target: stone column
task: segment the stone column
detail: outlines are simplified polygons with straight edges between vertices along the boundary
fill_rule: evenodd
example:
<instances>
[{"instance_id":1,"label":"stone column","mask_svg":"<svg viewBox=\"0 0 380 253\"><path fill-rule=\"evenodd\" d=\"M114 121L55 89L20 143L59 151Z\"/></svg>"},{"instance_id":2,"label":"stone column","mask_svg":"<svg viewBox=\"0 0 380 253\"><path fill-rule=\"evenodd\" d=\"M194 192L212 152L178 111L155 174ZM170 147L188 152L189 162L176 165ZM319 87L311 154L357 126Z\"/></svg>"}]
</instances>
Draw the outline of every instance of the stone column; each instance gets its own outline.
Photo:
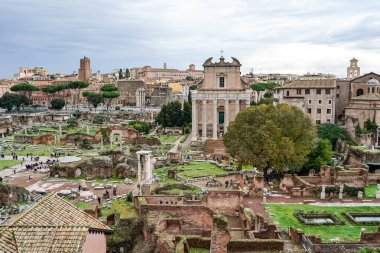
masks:
<instances>
[{"instance_id":1,"label":"stone column","mask_svg":"<svg viewBox=\"0 0 380 253\"><path fill-rule=\"evenodd\" d=\"M151 163L151 159L150 154L146 154L145 157L145 163L146 161L145 167L146 179L144 179L148 182L151 182L152 176Z\"/></svg>"},{"instance_id":2,"label":"stone column","mask_svg":"<svg viewBox=\"0 0 380 253\"><path fill-rule=\"evenodd\" d=\"M207 100L203 100L202 103L202 140L206 140L207 138Z\"/></svg>"},{"instance_id":3,"label":"stone column","mask_svg":"<svg viewBox=\"0 0 380 253\"><path fill-rule=\"evenodd\" d=\"M236 118L236 117L240 110L240 103L238 97L237 100L235 102L235 120Z\"/></svg>"},{"instance_id":4,"label":"stone column","mask_svg":"<svg viewBox=\"0 0 380 253\"><path fill-rule=\"evenodd\" d=\"M110 148L112 148L113 144L113 135L110 135Z\"/></svg>"},{"instance_id":5,"label":"stone column","mask_svg":"<svg viewBox=\"0 0 380 253\"><path fill-rule=\"evenodd\" d=\"M227 130L229 122L229 102L228 98L225 99L224 114L224 135L227 131Z\"/></svg>"},{"instance_id":6,"label":"stone column","mask_svg":"<svg viewBox=\"0 0 380 253\"><path fill-rule=\"evenodd\" d=\"M141 163L140 156L141 155L137 154L138 166L138 175L137 173L138 177L138 182L140 185L141 181Z\"/></svg>"},{"instance_id":7,"label":"stone column","mask_svg":"<svg viewBox=\"0 0 380 253\"><path fill-rule=\"evenodd\" d=\"M59 136L62 137L62 127L63 126L59 125Z\"/></svg>"},{"instance_id":8,"label":"stone column","mask_svg":"<svg viewBox=\"0 0 380 253\"><path fill-rule=\"evenodd\" d=\"M90 134L89 129L89 127L90 126L86 125L86 130L88 131L86 131L88 135Z\"/></svg>"},{"instance_id":9,"label":"stone column","mask_svg":"<svg viewBox=\"0 0 380 253\"><path fill-rule=\"evenodd\" d=\"M192 141L196 141L197 140L198 132L198 123L197 106L197 100L193 99L192 102Z\"/></svg>"},{"instance_id":10,"label":"stone column","mask_svg":"<svg viewBox=\"0 0 380 253\"><path fill-rule=\"evenodd\" d=\"M101 134L100 141L100 147L102 151L104 147L102 146L104 145L103 142L103 137Z\"/></svg>"},{"instance_id":11,"label":"stone column","mask_svg":"<svg viewBox=\"0 0 380 253\"><path fill-rule=\"evenodd\" d=\"M213 139L216 140L218 139L217 133L218 123L218 117L217 113L218 115L217 108L217 99L214 99L213 102Z\"/></svg>"}]
</instances>

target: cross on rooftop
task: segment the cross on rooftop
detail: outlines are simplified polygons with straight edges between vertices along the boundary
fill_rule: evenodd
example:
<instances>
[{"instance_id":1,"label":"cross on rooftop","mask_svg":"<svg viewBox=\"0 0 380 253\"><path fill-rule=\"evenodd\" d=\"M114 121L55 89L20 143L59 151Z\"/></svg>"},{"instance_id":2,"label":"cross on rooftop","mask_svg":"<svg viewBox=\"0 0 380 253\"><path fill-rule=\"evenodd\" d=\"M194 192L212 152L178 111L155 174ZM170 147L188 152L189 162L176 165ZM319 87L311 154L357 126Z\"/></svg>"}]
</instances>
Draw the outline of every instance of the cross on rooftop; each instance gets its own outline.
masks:
<instances>
[{"instance_id":1,"label":"cross on rooftop","mask_svg":"<svg viewBox=\"0 0 380 253\"><path fill-rule=\"evenodd\" d=\"M223 49L219 52L221 52L221 57L223 57L223 53L224 53Z\"/></svg>"}]
</instances>

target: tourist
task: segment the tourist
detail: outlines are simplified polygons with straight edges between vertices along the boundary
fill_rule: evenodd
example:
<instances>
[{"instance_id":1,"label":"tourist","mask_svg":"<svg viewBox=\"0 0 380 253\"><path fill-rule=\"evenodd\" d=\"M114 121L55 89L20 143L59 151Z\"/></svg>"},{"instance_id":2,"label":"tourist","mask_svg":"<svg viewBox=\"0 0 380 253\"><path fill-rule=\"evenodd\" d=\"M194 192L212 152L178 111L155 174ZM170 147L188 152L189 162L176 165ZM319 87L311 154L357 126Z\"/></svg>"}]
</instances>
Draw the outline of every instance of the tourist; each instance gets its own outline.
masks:
<instances>
[{"instance_id":1,"label":"tourist","mask_svg":"<svg viewBox=\"0 0 380 253\"><path fill-rule=\"evenodd\" d=\"M30 174L29 176L29 181L31 181L32 180L32 176Z\"/></svg>"},{"instance_id":2,"label":"tourist","mask_svg":"<svg viewBox=\"0 0 380 253\"><path fill-rule=\"evenodd\" d=\"M328 201L331 201L333 198L333 192L330 192L329 195Z\"/></svg>"},{"instance_id":3,"label":"tourist","mask_svg":"<svg viewBox=\"0 0 380 253\"><path fill-rule=\"evenodd\" d=\"M3 179L0 175L0 185L3 181Z\"/></svg>"},{"instance_id":4,"label":"tourist","mask_svg":"<svg viewBox=\"0 0 380 253\"><path fill-rule=\"evenodd\" d=\"M15 176L16 173L16 170L14 168L13 172Z\"/></svg>"},{"instance_id":5,"label":"tourist","mask_svg":"<svg viewBox=\"0 0 380 253\"><path fill-rule=\"evenodd\" d=\"M229 181L227 179L225 182L225 188L228 188Z\"/></svg>"},{"instance_id":6,"label":"tourist","mask_svg":"<svg viewBox=\"0 0 380 253\"><path fill-rule=\"evenodd\" d=\"M117 194L117 187L115 184L113 187L113 195L116 196Z\"/></svg>"},{"instance_id":7,"label":"tourist","mask_svg":"<svg viewBox=\"0 0 380 253\"><path fill-rule=\"evenodd\" d=\"M97 199L98 201L99 206L101 203L101 198L99 196Z\"/></svg>"},{"instance_id":8,"label":"tourist","mask_svg":"<svg viewBox=\"0 0 380 253\"><path fill-rule=\"evenodd\" d=\"M81 185L79 185L78 188L78 192L82 191L81 190Z\"/></svg>"},{"instance_id":9,"label":"tourist","mask_svg":"<svg viewBox=\"0 0 380 253\"><path fill-rule=\"evenodd\" d=\"M230 181L230 187L232 188L234 183L233 182L232 178Z\"/></svg>"}]
</instances>

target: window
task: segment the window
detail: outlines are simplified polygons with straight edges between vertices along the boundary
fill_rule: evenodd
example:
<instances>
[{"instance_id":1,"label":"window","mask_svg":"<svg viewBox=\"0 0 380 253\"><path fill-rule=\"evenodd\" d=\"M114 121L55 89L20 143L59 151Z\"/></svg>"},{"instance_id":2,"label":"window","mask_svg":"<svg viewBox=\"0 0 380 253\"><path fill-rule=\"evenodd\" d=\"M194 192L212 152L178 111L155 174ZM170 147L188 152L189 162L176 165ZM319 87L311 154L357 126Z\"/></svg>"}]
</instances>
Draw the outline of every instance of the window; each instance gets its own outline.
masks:
<instances>
[{"instance_id":1,"label":"window","mask_svg":"<svg viewBox=\"0 0 380 253\"><path fill-rule=\"evenodd\" d=\"M311 114L312 110L311 108L307 108L307 113Z\"/></svg>"},{"instance_id":2,"label":"window","mask_svg":"<svg viewBox=\"0 0 380 253\"><path fill-rule=\"evenodd\" d=\"M286 92L287 95L285 96L289 97L289 91Z\"/></svg>"},{"instance_id":3,"label":"window","mask_svg":"<svg viewBox=\"0 0 380 253\"><path fill-rule=\"evenodd\" d=\"M331 104L332 104L332 100L328 100L328 103Z\"/></svg>"},{"instance_id":4,"label":"window","mask_svg":"<svg viewBox=\"0 0 380 253\"><path fill-rule=\"evenodd\" d=\"M330 119L327 119L327 122L330 123L331 122Z\"/></svg>"},{"instance_id":5,"label":"window","mask_svg":"<svg viewBox=\"0 0 380 253\"><path fill-rule=\"evenodd\" d=\"M306 95L310 94L310 89L305 89L305 94L308 94Z\"/></svg>"},{"instance_id":6,"label":"window","mask_svg":"<svg viewBox=\"0 0 380 253\"><path fill-rule=\"evenodd\" d=\"M321 94L321 89L316 89L316 94Z\"/></svg>"},{"instance_id":7,"label":"window","mask_svg":"<svg viewBox=\"0 0 380 253\"><path fill-rule=\"evenodd\" d=\"M339 94L336 94L336 98L339 98Z\"/></svg>"},{"instance_id":8,"label":"window","mask_svg":"<svg viewBox=\"0 0 380 253\"><path fill-rule=\"evenodd\" d=\"M337 89L340 89L340 86L338 84Z\"/></svg>"},{"instance_id":9,"label":"window","mask_svg":"<svg viewBox=\"0 0 380 253\"><path fill-rule=\"evenodd\" d=\"M309 105L312 104L312 100L308 100L308 103Z\"/></svg>"},{"instance_id":10,"label":"window","mask_svg":"<svg viewBox=\"0 0 380 253\"><path fill-rule=\"evenodd\" d=\"M302 89L297 89L297 93L298 95L302 94Z\"/></svg>"},{"instance_id":11,"label":"window","mask_svg":"<svg viewBox=\"0 0 380 253\"><path fill-rule=\"evenodd\" d=\"M326 95L330 95L331 92L330 89L326 89L325 92Z\"/></svg>"},{"instance_id":12,"label":"window","mask_svg":"<svg viewBox=\"0 0 380 253\"><path fill-rule=\"evenodd\" d=\"M316 124L321 124L321 121L320 120L316 120Z\"/></svg>"},{"instance_id":13,"label":"window","mask_svg":"<svg viewBox=\"0 0 380 253\"><path fill-rule=\"evenodd\" d=\"M319 107L317 110L317 114L321 114L321 109Z\"/></svg>"},{"instance_id":14,"label":"window","mask_svg":"<svg viewBox=\"0 0 380 253\"><path fill-rule=\"evenodd\" d=\"M322 102L322 100L318 100L318 104L321 104Z\"/></svg>"},{"instance_id":15,"label":"window","mask_svg":"<svg viewBox=\"0 0 380 253\"><path fill-rule=\"evenodd\" d=\"M225 86L225 77L219 77L219 88L224 88Z\"/></svg>"},{"instance_id":16,"label":"window","mask_svg":"<svg viewBox=\"0 0 380 253\"><path fill-rule=\"evenodd\" d=\"M327 109L327 114L331 114L331 109Z\"/></svg>"}]
</instances>

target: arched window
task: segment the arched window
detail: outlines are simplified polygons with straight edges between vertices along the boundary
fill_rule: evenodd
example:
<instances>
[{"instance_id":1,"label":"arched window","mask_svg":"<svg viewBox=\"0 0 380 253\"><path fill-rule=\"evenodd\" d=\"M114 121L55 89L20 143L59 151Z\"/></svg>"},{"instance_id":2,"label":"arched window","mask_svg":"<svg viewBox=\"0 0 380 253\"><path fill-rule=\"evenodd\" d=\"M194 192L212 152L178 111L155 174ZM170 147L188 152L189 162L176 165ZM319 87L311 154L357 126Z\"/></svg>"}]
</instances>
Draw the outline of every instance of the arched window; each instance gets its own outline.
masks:
<instances>
[{"instance_id":1,"label":"arched window","mask_svg":"<svg viewBox=\"0 0 380 253\"><path fill-rule=\"evenodd\" d=\"M356 93L356 96L360 96L364 94L364 93L363 89L358 89Z\"/></svg>"}]
</instances>

